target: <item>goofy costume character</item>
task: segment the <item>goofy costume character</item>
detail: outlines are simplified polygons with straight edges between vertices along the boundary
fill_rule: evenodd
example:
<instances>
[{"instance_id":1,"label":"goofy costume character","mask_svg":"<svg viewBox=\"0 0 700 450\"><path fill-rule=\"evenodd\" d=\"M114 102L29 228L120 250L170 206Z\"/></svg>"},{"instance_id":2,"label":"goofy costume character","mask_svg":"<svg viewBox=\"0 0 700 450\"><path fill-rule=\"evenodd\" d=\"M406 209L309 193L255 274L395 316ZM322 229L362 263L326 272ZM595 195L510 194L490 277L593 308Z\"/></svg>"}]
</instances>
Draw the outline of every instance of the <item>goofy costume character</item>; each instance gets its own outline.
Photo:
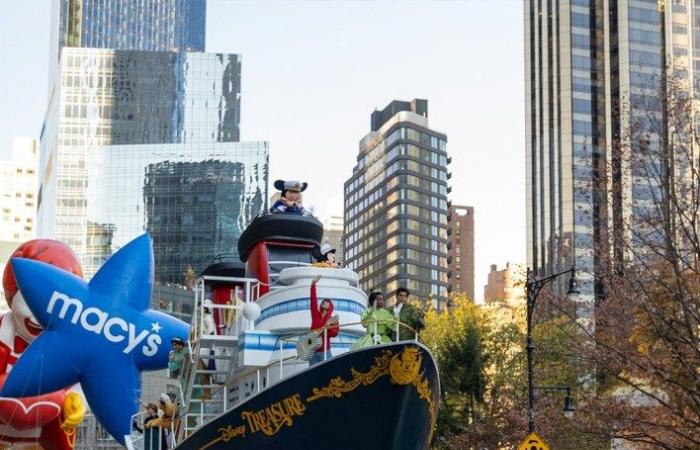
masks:
<instances>
[{"instance_id":1,"label":"goofy costume character","mask_svg":"<svg viewBox=\"0 0 700 450\"><path fill-rule=\"evenodd\" d=\"M0 398L0 447L11 446L15 448L42 448L46 450L72 450L75 439L75 428L83 419L85 412L85 406L81 396L77 393L61 390L39 396L22 398ZM2 281L5 297L11 310L0 316L0 387L4 383L8 373L29 344L42 332L42 328L36 321L17 286L10 261L4 269ZM82 271L76 255L64 244L58 241L41 239L29 241L23 244L13 253L12 257L27 258L47 263L82 277Z\"/></svg>"},{"instance_id":2,"label":"goofy costume character","mask_svg":"<svg viewBox=\"0 0 700 450\"><path fill-rule=\"evenodd\" d=\"M318 304L317 289L316 285L321 276L316 276L311 283L310 292L310 310L312 322L311 327L312 331L326 330L321 336L322 341L321 345L315 352L309 361L310 366L322 361L326 360L332 357L330 349L330 339L337 336L339 331L339 326L337 317L333 317L334 305L330 299L323 299L320 306Z\"/></svg>"}]
</instances>

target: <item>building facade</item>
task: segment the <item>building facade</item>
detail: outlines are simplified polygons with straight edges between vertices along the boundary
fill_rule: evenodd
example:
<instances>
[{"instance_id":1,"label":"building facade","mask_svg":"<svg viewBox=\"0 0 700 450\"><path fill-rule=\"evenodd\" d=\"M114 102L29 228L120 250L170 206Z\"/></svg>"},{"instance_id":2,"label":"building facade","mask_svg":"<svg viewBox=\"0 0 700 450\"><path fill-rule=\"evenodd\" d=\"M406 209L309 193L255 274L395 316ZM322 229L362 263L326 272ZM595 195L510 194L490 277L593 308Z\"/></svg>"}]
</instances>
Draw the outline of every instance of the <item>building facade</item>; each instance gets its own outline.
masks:
<instances>
[{"instance_id":1,"label":"building facade","mask_svg":"<svg viewBox=\"0 0 700 450\"><path fill-rule=\"evenodd\" d=\"M240 88L240 61L238 55L220 54L126 51L79 48L65 48L62 53L57 86L51 98L41 138L40 186L38 215L40 236L54 237L66 243L82 258L88 254L87 179L90 175L85 161L95 149L111 145L197 144L235 142L239 140ZM99 233L105 240L108 229ZM187 155L187 147L179 147ZM142 173L137 182L142 182Z\"/></svg>"},{"instance_id":2,"label":"building facade","mask_svg":"<svg viewBox=\"0 0 700 450\"><path fill-rule=\"evenodd\" d=\"M39 145L35 139L27 137L17 137L12 139L12 156L10 160L0 162L0 241L7 241L20 243L34 238L36 234L36 218L39 157Z\"/></svg>"},{"instance_id":3,"label":"building facade","mask_svg":"<svg viewBox=\"0 0 700 450\"><path fill-rule=\"evenodd\" d=\"M498 270L497 265L491 265L487 283L484 287L484 299L487 304L495 303L516 306L525 304L525 289L526 267L522 264L508 262L503 270Z\"/></svg>"},{"instance_id":4,"label":"building facade","mask_svg":"<svg viewBox=\"0 0 700 450\"><path fill-rule=\"evenodd\" d=\"M469 206L450 205L448 211L448 234L449 238L448 251L448 291L455 293L465 293L471 301L475 301L474 274L474 208Z\"/></svg>"},{"instance_id":5,"label":"building facade","mask_svg":"<svg viewBox=\"0 0 700 450\"><path fill-rule=\"evenodd\" d=\"M686 82L691 95L696 96L695 66L700 66L700 53L693 49L699 26L696 16L699 7L688 1L627 0L612 2L593 0L573 0L550 2L527 0L525 4L525 36L527 215L528 265L540 276L576 266L581 291L579 317L592 318L594 300L604 296L602 285L593 278L600 261L612 255L616 259L625 258L624 244L631 242L629 232L652 205L661 188L624 163L627 148L633 156L641 147L658 148L665 128L662 94L669 77ZM640 127L647 136L644 140L629 140L629 133ZM561 279L558 288L564 293L567 280Z\"/></svg>"},{"instance_id":6,"label":"building facade","mask_svg":"<svg viewBox=\"0 0 700 450\"><path fill-rule=\"evenodd\" d=\"M373 113L371 119L371 131L360 141L360 151L352 175L344 184L344 253L348 267L358 272L362 288L368 291L378 289L390 296L401 286L406 287L421 300L447 301L447 183L448 177L447 136L428 127L428 101L416 99L410 102L394 101L384 109Z\"/></svg>"}]
</instances>

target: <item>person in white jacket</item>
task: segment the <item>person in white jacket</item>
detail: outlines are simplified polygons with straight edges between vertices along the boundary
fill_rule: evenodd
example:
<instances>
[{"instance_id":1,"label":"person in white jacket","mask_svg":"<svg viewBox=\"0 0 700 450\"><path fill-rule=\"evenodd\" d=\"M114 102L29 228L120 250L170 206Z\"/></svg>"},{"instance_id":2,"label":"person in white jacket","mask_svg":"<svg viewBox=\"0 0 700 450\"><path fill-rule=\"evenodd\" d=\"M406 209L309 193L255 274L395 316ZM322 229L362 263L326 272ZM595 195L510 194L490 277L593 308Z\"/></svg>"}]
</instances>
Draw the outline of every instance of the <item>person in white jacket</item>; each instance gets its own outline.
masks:
<instances>
[{"instance_id":1,"label":"person in white jacket","mask_svg":"<svg viewBox=\"0 0 700 450\"><path fill-rule=\"evenodd\" d=\"M213 304L210 299L205 299L203 303L202 333L203 336L217 334L216 327L212 312ZM202 348L200 351L200 357L203 357L202 361L207 369L212 370L216 370L215 365L215 359L204 359L204 357L212 355L215 351L212 349Z\"/></svg>"}]
</instances>

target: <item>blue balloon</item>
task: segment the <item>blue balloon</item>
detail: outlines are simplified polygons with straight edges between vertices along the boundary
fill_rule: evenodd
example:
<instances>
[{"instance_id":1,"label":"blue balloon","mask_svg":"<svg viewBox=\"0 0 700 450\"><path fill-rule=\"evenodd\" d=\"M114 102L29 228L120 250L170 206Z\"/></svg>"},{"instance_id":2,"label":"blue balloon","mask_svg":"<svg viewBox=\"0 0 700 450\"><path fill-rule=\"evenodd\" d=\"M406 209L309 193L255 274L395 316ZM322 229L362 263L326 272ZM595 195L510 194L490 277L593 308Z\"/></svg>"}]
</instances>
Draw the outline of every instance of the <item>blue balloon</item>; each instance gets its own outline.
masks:
<instances>
[{"instance_id":1,"label":"blue balloon","mask_svg":"<svg viewBox=\"0 0 700 450\"><path fill-rule=\"evenodd\" d=\"M186 340L189 333L187 324L166 314L149 309L153 280L153 255L151 238L146 233L123 247L108 260L88 283L72 274L45 263L14 257L11 262L18 285L27 304L44 329L40 336L31 343L11 371L0 393L3 397L27 397L55 391L80 382L91 410L110 434L123 445L129 432L131 416L137 412L141 386L141 371L167 368L171 340L176 336Z\"/></svg>"}]
</instances>

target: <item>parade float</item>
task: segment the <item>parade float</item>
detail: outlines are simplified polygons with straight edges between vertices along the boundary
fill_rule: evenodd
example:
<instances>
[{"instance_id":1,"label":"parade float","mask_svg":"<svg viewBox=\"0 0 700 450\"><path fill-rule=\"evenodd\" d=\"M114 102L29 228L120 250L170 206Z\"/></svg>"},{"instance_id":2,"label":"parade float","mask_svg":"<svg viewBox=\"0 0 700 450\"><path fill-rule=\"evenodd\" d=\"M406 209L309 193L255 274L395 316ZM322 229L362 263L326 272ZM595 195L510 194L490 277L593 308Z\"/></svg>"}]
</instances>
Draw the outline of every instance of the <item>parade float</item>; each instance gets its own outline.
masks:
<instances>
[{"instance_id":1,"label":"parade float","mask_svg":"<svg viewBox=\"0 0 700 450\"><path fill-rule=\"evenodd\" d=\"M438 372L432 353L418 341L415 331L412 339L354 349L350 347L373 325L360 320L368 299L360 288L358 275L350 269L339 268L330 254L319 251L323 232L320 222L300 208L291 212L274 210L253 220L237 242L241 262L217 262L204 269L196 284L191 326L148 307L153 279L153 255L149 235L139 237L115 253L87 284L69 267L17 255L11 260L12 276L37 328L37 335L15 363L0 390L0 424L4 413L2 400L31 405L33 396L57 395L53 401L59 409L52 417L68 437L85 412L81 396L64 394L79 382L90 410L113 437L128 448L144 449L143 430L137 430L141 371L166 368L170 342L184 337L188 356L175 384L176 407L167 421L173 447L180 449L245 449L424 450L428 447L437 417L440 394ZM315 282L316 299L330 300L333 325L310 331L311 282ZM308 362L333 330L330 349L316 365ZM51 450L52 442L35 437L33 442ZM396 337L403 323L392 323ZM39 426L33 435L48 436Z\"/></svg>"}]
</instances>

